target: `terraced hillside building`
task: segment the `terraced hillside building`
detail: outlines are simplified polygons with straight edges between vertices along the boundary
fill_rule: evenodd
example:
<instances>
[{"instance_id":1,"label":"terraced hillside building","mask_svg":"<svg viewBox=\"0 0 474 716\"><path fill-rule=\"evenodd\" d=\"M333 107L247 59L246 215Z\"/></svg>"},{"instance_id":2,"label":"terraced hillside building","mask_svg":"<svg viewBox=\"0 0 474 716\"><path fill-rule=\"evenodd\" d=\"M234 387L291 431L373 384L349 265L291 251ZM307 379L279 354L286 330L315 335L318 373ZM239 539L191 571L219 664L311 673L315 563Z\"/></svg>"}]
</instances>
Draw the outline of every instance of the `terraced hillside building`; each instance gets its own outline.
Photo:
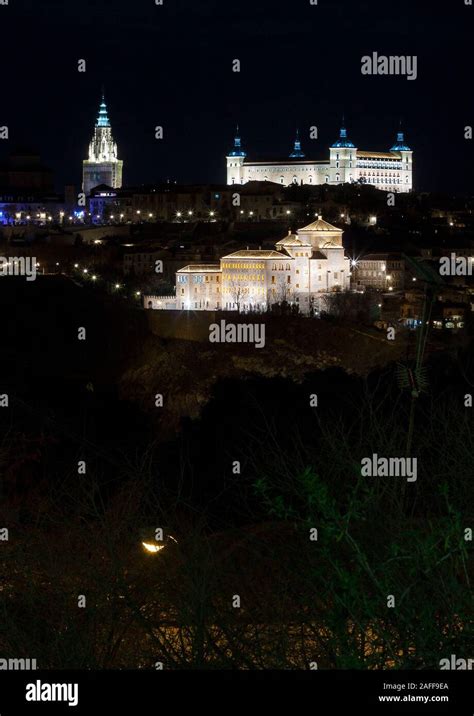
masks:
<instances>
[{"instance_id":1,"label":"terraced hillside building","mask_svg":"<svg viewBox=\"0 0 474 716\"><path fill-rule=\"evenodd\" d=\"M324 293L337 290L347 290L350 286L350 260L345 256L342 241L342 230L328 223L319 216L315 221L278 241L274 250L254 249L239 250L221 258L218 264L189 264L176 272L176 296L144 296L144 307L161 310L172 309L197 311L206 310L235 310L240 311L259 310L266 311L271 304L285 302L298 304L301 313L309 313Z\"/></svg>"}]
</instances>

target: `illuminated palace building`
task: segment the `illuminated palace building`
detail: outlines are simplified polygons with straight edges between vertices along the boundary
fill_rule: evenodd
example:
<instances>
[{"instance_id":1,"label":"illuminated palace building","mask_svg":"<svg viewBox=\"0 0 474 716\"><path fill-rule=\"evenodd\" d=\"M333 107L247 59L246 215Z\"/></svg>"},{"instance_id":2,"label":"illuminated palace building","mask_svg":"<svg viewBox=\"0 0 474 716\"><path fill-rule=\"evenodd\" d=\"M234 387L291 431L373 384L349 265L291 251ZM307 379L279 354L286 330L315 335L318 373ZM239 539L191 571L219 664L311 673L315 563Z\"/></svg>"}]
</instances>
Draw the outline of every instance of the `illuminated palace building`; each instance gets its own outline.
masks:
<instances>
[{"instance_id":1,"label":"illuminated palace building","mask_svg":"<svg viewBox=\"0 0 474 716\"><path fill-rule=\"evenodd\" d=\"M282 302L297 303L302 313L309 313L311 306L318 306L317 300L325 293L330 291L348 289L350 284L350 261L344 254L341 230L323 220L321 216L314 222L277 242L275 250L240 250L220 258L220 264L190 264L176 272L176 296L144 296L144 308L163 310L169 309L186 310L267 310L270 304Z\"/></svg>"},{"instance_id":2,"label":"illuminated palace building","mask_svg":"<svg viewBox=\"0 0 474 716\"><path fill-rule=\"evenodd\" d=\"M104 98L103 97L94 131L93 138L89 146L89 159L83 161L83 192L88 196L94 187L103 184L113 188L120 188L122 184L123 161L118 159L117 146L113 139L111 127Z\"/></svg>"},{"instance_id":3,"label":"illuminated palace building","mask_svg":"<svg viewBox=\"0 0 474 716\"><path fill-rule=\"evenodd\" d=\"M248 158L242 146L238 130L234 142L234 146L227 156L227 184L243 184L250 181L270 181L287 186L291 184L325 184L334 185L359 182L367 184L381 190L393 192L408 192L412 190L412 172L413 152L405 142L403 132L398 132L396 141L388 152L369 151L358 149L348 137L347 131L343 126L337 141L329 148L329 159L318 161L307 159L302 149L298 132L291 155L280 161L253 161Z\"/></svg>"}]
</instances>

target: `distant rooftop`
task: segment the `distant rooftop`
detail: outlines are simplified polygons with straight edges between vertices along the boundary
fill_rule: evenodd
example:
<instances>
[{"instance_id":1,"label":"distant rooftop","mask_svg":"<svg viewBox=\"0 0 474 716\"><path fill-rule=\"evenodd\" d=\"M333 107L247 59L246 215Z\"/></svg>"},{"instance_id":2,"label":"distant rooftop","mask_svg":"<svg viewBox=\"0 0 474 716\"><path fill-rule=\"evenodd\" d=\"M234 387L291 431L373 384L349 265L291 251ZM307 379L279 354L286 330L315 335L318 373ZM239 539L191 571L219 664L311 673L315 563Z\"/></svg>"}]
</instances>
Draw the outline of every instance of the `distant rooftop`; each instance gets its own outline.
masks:
<instances>
[{"instance_id":1,"label":"distant rooftop","mask_svg":"<svg viewBox=\"0 0 474 716\"><path fill-rule=\"evenodd\" d=\"M217 273L221 271L219 264L190 264L178 270L178 273Z\"/></svg>"},{"instance_id":2,"label":"distant rooftop","mask_svg":"<svg viewBox=\"0 0 474 716\"><path fill-rule=\"evenodd\" d=\"M322 217L318 217L317 219L310 224L298 230L298 232L313 232L311 231L320 232L334 232L343 233L342 230L330 224L322 219Z\"/></svg>"},{"instance_id":3,"label":"distant rooftop","mask_svg":"<svg viewBox=\"0 0 474 716\"><path fill-rule=\"evenodd\" d=\"M234 258L245 258L249 259L253 258L258 259L285 259L289 258L274 250L241 250L223 257L223 259Z\"/></svg>"}]
</instances>

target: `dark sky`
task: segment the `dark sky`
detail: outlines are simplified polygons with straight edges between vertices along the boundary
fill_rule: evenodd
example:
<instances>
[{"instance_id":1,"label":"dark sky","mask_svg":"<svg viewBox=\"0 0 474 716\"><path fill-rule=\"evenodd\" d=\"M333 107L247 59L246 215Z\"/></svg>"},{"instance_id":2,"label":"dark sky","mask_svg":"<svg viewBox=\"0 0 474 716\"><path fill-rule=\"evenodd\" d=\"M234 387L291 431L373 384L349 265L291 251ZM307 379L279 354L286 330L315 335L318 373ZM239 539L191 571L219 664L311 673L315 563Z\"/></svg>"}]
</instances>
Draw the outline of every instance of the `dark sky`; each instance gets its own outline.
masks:
<instances>
[{"instance_id":1,"label":"dark sky","mask_svg":"<svg viewBox=\"0 0 474 716\"><path fill-rule=\"evenodd\" d=\"M344 112L350 138L361 149L388 150L393 142L400 118L414 153L416 189L472 192L473 140L464 140L463 127L474 123L473 82L474 7L464 5L464 0L433 2L425 0L319 0L315 7L307 0L165 0L161 8L153 0L10 0L10 6L0 6L2 88L0 108L0 125L9 125L11 149L18 142L33 144L55 171L58 189L65 183L81 184L81 160L86 157L103 85L127 185L174 178L181 182L225 182L225 153L231 146L235 122L240 125L244 148L250 153L284 156L291 150L296 124L300 127L304 149L309 156L328 157L328 147L336 138ZM374 51L386 55L418 55L418 78L362 76L361 57ZM307 139L311 124L319 128L319 141ZM154 139L154 126L164 126L164 140ZM232 73L232 59L241 59L242 73ZM87 59L87 73L77 72L77 61ZM0 141L2 157L9 148Z\"/></svg>"}]
</instances>

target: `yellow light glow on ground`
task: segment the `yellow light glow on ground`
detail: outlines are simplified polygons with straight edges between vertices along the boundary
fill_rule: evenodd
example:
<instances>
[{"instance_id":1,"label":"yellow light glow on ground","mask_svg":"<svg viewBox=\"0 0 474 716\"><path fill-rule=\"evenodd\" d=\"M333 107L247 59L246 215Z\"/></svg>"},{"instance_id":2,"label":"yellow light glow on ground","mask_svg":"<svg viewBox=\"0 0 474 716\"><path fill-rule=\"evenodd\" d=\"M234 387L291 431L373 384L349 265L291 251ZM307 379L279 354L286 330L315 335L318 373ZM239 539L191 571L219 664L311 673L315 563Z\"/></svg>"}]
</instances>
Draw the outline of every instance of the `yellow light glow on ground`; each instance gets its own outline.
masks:
<instances>
[{"instance_id":1,"label":"yellow light glow on ground","mask_svg":"<svg viewBox=\"0 0 474 716\"><path fill-rule=\"evenodd\" d=\"M151 553L156 553L160 551L164 548L164 545L159 545L146 542L142 542L142 544L145 550Z\"/></svg>"}]
</instances>

